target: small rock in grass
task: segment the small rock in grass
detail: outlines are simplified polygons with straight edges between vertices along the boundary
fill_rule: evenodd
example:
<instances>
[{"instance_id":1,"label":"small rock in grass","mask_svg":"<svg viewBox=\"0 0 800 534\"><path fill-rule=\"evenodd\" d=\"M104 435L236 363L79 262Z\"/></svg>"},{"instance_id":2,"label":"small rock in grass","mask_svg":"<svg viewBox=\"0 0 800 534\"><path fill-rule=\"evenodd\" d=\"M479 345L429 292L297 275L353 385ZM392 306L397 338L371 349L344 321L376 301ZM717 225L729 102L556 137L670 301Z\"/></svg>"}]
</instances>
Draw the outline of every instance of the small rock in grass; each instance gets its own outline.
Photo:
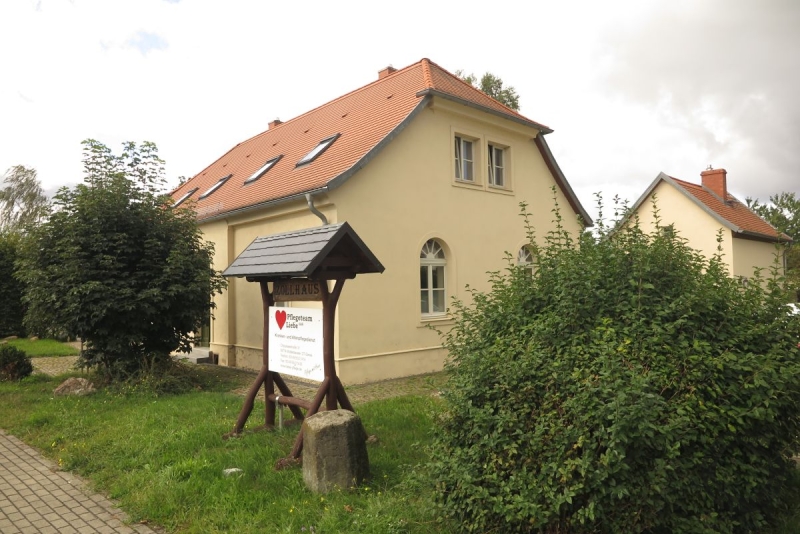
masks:
<instances>
[{"instance_id":1,"label":"small rock in grass","mask_svg":"<svg viewBox=\"0 0 800 534\"><path fill-rule=\"evenodd\" d=\"M93 384L88 379L72 377L66 380L55 389L53 393L56 396L62 396L73 395L80 396L87 395L95 391Z\"/></svg>"},{"instance_id":2,"label":"small rock in grass","mask_svg":"<svg viewBox=\"0 0 800 534\"><path fill-rule=\"evenodd\" d=\"M228 468L223 470L223 475L227 477L229 477L235 474L239 474L243 473L243 470L239 468Z\"/></svg>"}]
</instances>

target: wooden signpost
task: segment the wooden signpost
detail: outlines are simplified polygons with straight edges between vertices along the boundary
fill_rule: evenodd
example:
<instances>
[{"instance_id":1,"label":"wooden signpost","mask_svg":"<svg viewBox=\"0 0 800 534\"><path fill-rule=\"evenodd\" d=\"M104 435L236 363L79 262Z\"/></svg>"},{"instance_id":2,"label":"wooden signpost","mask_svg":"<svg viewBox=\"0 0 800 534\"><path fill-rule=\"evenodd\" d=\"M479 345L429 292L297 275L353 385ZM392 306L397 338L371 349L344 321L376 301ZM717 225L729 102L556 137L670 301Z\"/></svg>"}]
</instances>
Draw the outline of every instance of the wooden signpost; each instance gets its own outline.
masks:
<instances>
[{"instance_id":1,"label":"wooden signpost","mask_svg":"<svg viewBox=\"0 0 800 534\"><path fill-rule=\"evenodd\" d=\"M383 272L384 268L349 225L345 222L305 230L256 238L223 273L224 276L239 276L260 284L264 317L263 326L263 349L262 368L249 391L233 430L227 436L240 434L251 412L260 387L263 383L266 403L264 428L271 429L275 426L276 403L289 407L295 419L300 421L320 410L325 400L325 410L334 410L340 407L354 411L336 371L334 356L335 311L345 280L354 278L358 274ZM293 308L274 308L275 302L316 301L322 301L322 379L316 394L311 401L295 397L280 374L270 366L270 331L272 323L282 331L289 322L289 314L297 314L296 324L314 323L310 313L292 312ZM284 367L304 372L302 362L315 358L314 349L301 343L290 344L291 336L287 334L272 337L273 347L285 339L289 361ZM279 462L277 468L296 462L302 452L303 438L301 429L289 457ZM303 343L314 335L302 336ZM328 281L333 281L333 288L329 290ZM309 375L315 370L308 368ZM276 386L281 394L276 394Z\"/></svg>"}]
</instances>

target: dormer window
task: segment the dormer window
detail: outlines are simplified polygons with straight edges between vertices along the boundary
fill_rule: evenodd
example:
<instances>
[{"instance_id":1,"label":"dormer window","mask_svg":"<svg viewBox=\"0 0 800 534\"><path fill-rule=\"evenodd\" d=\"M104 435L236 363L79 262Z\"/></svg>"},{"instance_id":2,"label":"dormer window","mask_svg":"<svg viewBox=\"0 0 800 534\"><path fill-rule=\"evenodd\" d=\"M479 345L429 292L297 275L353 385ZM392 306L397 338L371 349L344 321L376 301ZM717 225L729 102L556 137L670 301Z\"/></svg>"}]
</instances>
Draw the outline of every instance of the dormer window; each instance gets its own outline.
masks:
<instances>
[{"instance_id":1,"label":"dormer window","mask_svg":"<svg viewBox=\"0 0 800 534\"><path fill-rule=\"evenodd\" d=\"M213 185L198 198L203 199L209 196L222 186L228 179L232 177L232 174L229 174L228 176L221 178L218 182Z\"/></svg>"},{"instance_id":2,"label":"dormer window","mask_svg":"<svg viewBox=\"0 0 800 534\"><path fill-rule=\"evenodd\" d=\"M198 191L198 188L193 188L186 193L173 203L172 208L176 208L184 202L196 192Z\"/></svg>"},{"instance_id":3,"label":"dormer window","mask_svg":"<svg viewBox=\"0 0 800 534\"><path fill-rule=\"evenodd\" d=\"M280 155L276 157L269 160L252 175L245 180L244 184L248 184L253 182L257 180L269 171L284 155Z\"/></svg>"},{"instance_id":4,"label":"dormer window","mask_svg":"<svg viewBox=\"0 0 800 534\"><path fill-rule=\"evenodd\" d=\"M338 134L322 140L318 145L299 161L295 166L299 166L307 164L313 161L327 149L341 134Z\"/></svg>"}]
</instances>

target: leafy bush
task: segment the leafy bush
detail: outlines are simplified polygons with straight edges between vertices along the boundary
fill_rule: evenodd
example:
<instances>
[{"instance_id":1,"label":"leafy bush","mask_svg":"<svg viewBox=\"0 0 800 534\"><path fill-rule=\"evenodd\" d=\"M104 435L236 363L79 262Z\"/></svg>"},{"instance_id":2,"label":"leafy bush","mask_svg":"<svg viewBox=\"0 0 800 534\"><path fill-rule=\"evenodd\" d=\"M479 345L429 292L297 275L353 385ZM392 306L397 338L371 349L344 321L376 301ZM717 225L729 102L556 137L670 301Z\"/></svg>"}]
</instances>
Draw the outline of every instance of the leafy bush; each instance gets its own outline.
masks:
<instances>
[{"instance_id":1,"label":"leafy bush","mask_svg":"<svg viewBox=\"0 0 800 534\"><path fill-rule=\"evenodd\" d=\"M461 524L464 532L621 533L758 532L782 510L783 488L794 466L789 458L797 449L800 409L800 321L786 316L775 276L743 287L729 276L719 257L708 262L671 231L644 233L632 222L628 230L614 233L601 224L598 238L586 234L576 239L558 227L539 248L531 238L538 262L532 275L510 264L506 272L492 274L492 290L486 294L473 292L473 304L454 304L455 325L444 339L451 356L451 380L444 395L448 407L438 427L431 466L441 511Z\"/></svg>"},{"instance_id":2,"label":"leafy bush","mask_svg":"<svg viewBox=\"0 0 800 534\"><path fill-rule=\"evenodd\" d=\"M23 351L15 347L8 345L0 345L0 381L5 381L20 380L32 374L33 368L31 361L27 354Z\"/></svg>"}]
</instances>

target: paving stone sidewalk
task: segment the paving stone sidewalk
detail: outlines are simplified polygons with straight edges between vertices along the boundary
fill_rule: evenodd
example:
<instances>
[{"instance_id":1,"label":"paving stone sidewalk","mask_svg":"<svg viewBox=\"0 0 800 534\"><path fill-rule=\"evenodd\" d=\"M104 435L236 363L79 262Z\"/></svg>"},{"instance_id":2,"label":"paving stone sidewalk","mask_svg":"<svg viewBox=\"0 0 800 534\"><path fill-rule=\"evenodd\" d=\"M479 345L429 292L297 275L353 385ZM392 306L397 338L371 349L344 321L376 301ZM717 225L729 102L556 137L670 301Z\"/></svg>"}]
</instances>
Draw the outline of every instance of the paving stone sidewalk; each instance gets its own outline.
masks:
<instances>
[{"instance_id":1,"label":"paving stone sidewalk","mask_svg":"<svg viewBox=\"0 0 800 534\"><path fill-rule=\"evenodd\" d=\"M151 534L153 530L144 525L125 525L126 515L103 495L91 493L83 480L66 472L59 471L55 464L43 458L39 453L16 438L0 430L0 534L50 533L65 534L115 533L134 534Z\"/></svg>"},{"instance_id":2,"label":"paving stone sidewalk","mask_svg":"<svg viewBox=\"0 0 800 534\"><path fill-rule=\"evenodd\" d=\"M34 372L39 372L53 376L57 376L63 374L75 371L76 370L75 365L78 359L78 356L63 356L59 357L39 357L31 359L34 368Z\"/></svg>"}]
</instances>

